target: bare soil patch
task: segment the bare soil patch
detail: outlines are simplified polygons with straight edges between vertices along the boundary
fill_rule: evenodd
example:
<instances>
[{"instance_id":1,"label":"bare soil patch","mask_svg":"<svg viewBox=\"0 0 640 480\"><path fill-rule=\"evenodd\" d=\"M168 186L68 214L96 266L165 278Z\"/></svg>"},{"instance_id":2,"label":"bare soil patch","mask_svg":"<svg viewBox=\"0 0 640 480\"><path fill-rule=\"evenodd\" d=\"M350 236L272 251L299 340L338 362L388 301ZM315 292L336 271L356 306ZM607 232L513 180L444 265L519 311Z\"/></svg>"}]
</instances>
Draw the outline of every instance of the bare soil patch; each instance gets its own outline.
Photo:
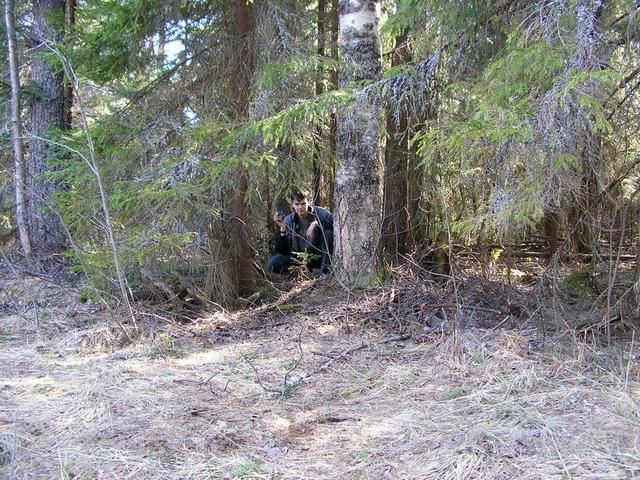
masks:
<instances>
[{"instance_id":1,"label":"bare soil patch","mask_svg":"<svg viewBox=\"0 0 640 480\"><path fill-rule=\"evenodd\" d=\"M0 410L0 477L10 479L482 479L545 478L618 479L640 477L640 417L637 341L619 341L614 347L595 347L558 334L545 337L519 315L518 291L480 280L465 283L464 309L452 308L450 286L415 276L399 277L383 288L349 293L326 282L305 283L278 304L234 313L219 312L188 325L141 322L142 333L133 345L118 347L116 328L109 325L109 313L99 305L78 303L79 289L34 277L7 279L0 290ZM264 389L282 391L286 381L293 385L283 396Z\"/></svg>"}]
</instances>

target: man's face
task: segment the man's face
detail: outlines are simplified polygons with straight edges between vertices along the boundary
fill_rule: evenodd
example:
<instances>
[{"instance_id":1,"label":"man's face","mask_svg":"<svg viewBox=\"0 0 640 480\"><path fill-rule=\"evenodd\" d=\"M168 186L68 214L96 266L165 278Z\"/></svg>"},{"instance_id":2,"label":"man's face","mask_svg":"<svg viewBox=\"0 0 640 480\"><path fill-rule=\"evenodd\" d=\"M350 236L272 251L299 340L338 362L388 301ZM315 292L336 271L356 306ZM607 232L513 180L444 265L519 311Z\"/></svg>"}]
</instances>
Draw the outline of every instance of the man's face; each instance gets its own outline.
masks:
<instances>
[{"instance_id":1,"label":"man's face","mask_svg":"<svg viewBox=\"0 0 640 480\"><path fill-rule=\"evenodd\" d=\"M292 207L299 216L306 217L308 213L308 210L309 204L307 199L297 200L299 199L294 199L292 203Z\"/></svg>"}]
</instances>

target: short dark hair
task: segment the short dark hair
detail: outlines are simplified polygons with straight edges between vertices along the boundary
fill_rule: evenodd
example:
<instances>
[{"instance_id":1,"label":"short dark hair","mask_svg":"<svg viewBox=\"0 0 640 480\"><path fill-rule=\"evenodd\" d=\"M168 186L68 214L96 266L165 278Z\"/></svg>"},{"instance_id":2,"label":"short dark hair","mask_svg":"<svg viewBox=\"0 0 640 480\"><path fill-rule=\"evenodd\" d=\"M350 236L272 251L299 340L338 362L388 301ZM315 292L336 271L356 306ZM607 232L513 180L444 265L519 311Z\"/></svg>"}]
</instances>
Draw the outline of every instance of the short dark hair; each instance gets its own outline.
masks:
<instances>
[{"instance_id":1,"label":"short dark hair","mask_svg":"<svg viewBox=\"0 0 640 480\"><path fill-rule=\"evenodd\" d=\"M291 191L291 201L301 201L305 199L309 200L310 202L311 198L310 192L304 189L300 189L296 187L293 187Z\"/></svg>"}]
</instances>

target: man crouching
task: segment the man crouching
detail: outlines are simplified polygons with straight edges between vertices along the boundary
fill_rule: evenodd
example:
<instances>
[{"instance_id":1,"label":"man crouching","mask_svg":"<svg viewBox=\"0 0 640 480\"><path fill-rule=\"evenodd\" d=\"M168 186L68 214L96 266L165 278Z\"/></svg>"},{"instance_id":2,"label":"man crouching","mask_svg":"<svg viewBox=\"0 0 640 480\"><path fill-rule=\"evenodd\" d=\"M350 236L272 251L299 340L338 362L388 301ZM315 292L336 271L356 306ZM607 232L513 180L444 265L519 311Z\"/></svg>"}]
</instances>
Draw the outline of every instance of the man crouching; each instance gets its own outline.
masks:
<instances>
[{"instance_id":1,"label":"man crouching","mask_svg":"<svg viewBox=\"0 0 640 480\"><path fill-rule=\"evenodd\" d=\"M328 274L331 263L331 256L333 252L333 217L330 212L322 208L311 205L309 192L294 187L291 192L291 206L292 212L285 216L281 212L273 219L279 228L279 234L276 240L276 253L269 261L267 267L269 272L281 274L288 272L291 265L301 264L295 254L308 254L308 268L320 268L322 275Z\"/></svg>"}]
</instances>

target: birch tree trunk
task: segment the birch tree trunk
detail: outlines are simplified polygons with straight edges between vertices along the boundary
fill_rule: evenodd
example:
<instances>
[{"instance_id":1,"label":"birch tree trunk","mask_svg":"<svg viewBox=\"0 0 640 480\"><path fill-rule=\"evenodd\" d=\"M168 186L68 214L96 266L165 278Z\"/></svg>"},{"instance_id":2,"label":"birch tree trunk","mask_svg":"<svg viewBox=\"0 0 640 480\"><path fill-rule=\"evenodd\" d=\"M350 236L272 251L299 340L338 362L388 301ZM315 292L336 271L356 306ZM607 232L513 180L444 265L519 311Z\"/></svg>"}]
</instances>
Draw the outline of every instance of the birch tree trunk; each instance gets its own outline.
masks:
<instances>
[{"instance_id":1,"label":"birch tree trunk","mask_svg":"<svg viewBox=\"0 0 640 480\"><path fill-rule=\"evenodd\" d=\"M27 259L31 257L31 247L28 232L26 213L25 196L26 174L22 137L20 94L20 87L17 52L15 24L15 9L14 0L5 0L5 22L7 34L8 52L8 61L11 85L11 134L14 153L15 177L15 188L16 222L22 248Z\"/></svg>"},{"instance_id":2,"label":"birch tree trunk","mask_svg":"<svg viewBox=\"0 0 640 480\"><path fill-rule=\"evenodd\" d=\"M359 94L355 104L338 114L337 139L337 151L338 165L336 175L334 228L336 251L335 267L340 278L352 285L361 285L370 282L376 274L380 264L380 244L383 213L384 116L381 97L374 92ZM378 33L381 1L349 0L339 0L340 50L345 66L340 74L340 86L345 87L355 81L375 81L380 78L382 58L380 41Z\"/></svg>"},{"instance_id":3,"label":"birch tree trunk","mask_svg":"<svg viewBox=\"0 0 640 480\"><path fill-rule=\"evenodd\" d=\"M32 51L32 60L31 77L37 92L31 103L31 135L29 143L29 178L28 185L30 234L34 251L42 254L59 252L65 249L67 244L66 235L58 215L52 212L53 195L58 187L54 181L43 178L43 174L49 172L51 168L48 163L54 153L49 141L53 129L64 129L64 89L62 72L57 72L42 56L46 51L45 42L55 41L56 34L47 23L47 17L54 15L64 16L64 0L33 0L33 34L35 45Z\"/></svg>"}]
</instances>

